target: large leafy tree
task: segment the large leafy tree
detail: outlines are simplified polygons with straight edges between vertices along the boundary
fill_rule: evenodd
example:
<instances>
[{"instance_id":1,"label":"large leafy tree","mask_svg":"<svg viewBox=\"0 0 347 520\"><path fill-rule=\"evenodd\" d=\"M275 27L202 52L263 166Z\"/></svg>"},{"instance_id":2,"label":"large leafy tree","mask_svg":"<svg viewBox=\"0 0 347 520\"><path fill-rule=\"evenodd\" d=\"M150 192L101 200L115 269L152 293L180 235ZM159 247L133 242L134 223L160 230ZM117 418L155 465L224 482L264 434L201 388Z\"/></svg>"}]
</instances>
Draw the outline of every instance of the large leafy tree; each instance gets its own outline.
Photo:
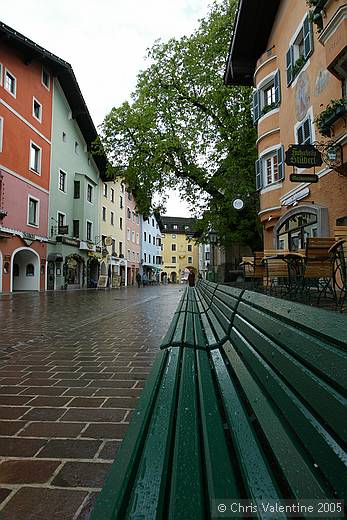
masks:
<instances>
[{"instance_id":1,"label":"large leafy tree","mask_svg":"<svg viewBox=\"0 0 347 520\"><path fill-rule=\"evenodd\" d=\"M256 133L251 118L251 91L244 87L226 87L223 82L225 63L235 12L236 0L224 0L213 3L206 19L201 20L198 28L191 36L178 39L173 38L166 42L157 41L148 52L149 68L139 73L136 88L131 97L131 102L125 102L107 115L101 127L101 140L110 160L110 175L122 177L135 194L139 211L146 214L153 208L153 196L162 195L161 201L165 202L164 192L168 188L178 188L181 194L202 217L199 223L199 230L203 238L210 225L217 231L222 243L227 244L233 241L240 241L255 246L259 244L260 234L257 222L257 199L254 187L254 169ZM245 209L240 214L232 208L232 200L239 195L246 201Z\"/></svg>"}]
</instances>

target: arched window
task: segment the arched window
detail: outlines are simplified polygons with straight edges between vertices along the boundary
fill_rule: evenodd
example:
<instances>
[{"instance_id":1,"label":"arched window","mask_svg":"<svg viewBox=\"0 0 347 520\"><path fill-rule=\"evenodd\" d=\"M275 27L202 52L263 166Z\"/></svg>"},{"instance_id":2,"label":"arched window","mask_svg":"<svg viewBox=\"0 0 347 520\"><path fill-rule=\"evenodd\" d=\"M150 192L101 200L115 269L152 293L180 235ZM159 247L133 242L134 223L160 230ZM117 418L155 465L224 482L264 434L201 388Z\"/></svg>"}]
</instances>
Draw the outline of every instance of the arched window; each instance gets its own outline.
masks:
<instances>
[{"instance_id":1,"label":"arched window","mask_svg":"<svg viewBox=\"0 0 347 520\"><path fill-rule=\"evenodd\" d=\"M14 263L13 266L13 276L19 276L19 265L16 263Z\"/></svg>"},{"instance_id":2,"label":"arched window","mask_svg":"<svg viewBox=\"0 0 347 520\"><path fill-rule=\"evenodd\" d=\"M34 276L35 272L34 274L34 265L32 264L27 264L26 269L26 276Z\"/></svg>"}]
</instances>

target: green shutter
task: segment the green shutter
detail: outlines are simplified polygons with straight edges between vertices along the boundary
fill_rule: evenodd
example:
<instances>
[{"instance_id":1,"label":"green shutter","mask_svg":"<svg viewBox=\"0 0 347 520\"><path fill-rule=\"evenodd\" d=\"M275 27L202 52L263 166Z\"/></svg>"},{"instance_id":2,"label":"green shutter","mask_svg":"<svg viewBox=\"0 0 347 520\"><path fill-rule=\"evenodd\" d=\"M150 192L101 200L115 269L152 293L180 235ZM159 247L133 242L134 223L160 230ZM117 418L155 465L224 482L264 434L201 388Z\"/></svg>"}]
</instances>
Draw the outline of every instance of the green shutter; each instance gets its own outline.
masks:
<instances>
[{"instance_id":1,"label":"green shutter","mask_svg":"<svg viewBox=\"0 0 347 520\"><path fill-rule=\"evenodd\" d=\"M281 72L277 71L274 78L275 97L275 102L277 106L280 105L281 100L280 81L280 73Z\"/></svg>"},{"instance_id":2,"label":"green shutter","mask_svg":"<svg viewBox=\"0 0 347 520\"><path fill-rule=\"evenodd\" d=\"M313 36L312 23L309 18L309 16L307 16L304 21L303 26L304 49L304 58L306 59L310 56L313 51Z\"/></svg>"},{"instance_id":3,"label":"green shutter","mask_svg":"<svg viewBox=\"0 0 347 520\"><path fill-rule=\"evenodd\" d=\"M292 73L294 62L294 49L292 45L288 50L286 54L286 64L287 82L287 86L289 86L293 80L293 71Z\"/></svg>"},{"instance_id":4,"label":"green shutter","mask_svg":"<svg viewBox=\"0 0 347 520\"><path fill-rule=\"evenodd\" d=\"M262 166L262 161L263 160L259 159L255 162L256 178L256 190L260 190L263 186Z\"/></svg>"},{"instance_id":5,"label":"green shutter","mask_svg":"<svg viewBox=\"0 0 347 520\"><path fill-rule=\"evenodd\" d=\"M284 147L282 144L281 146L277 151L277 158L278 168L279 180L283 180L285 176L285 172L284 155Z\"/></svg>"},{"instance_id":6,"label":"green shutter","mask_svg":"<svg viewBox=\"0 0 347 520\"><path fill-rule=\"evenodd\" d=\"M257 90L256 89L253 93L253 120L255 124L258 120L260 116L260 92Z\"/></svg>"}]
</instances>

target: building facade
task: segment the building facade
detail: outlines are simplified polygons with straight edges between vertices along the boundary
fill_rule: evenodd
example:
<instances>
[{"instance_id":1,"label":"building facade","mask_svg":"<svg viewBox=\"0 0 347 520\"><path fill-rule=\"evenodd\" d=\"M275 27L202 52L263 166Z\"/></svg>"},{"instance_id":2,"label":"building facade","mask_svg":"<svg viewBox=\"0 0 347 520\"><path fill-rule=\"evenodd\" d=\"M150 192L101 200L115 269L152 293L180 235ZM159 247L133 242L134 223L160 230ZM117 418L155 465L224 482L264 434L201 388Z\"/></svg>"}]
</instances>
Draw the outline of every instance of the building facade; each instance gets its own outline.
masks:
<instances>
[{"instance_id":1,"label":"building facade","mask_svg":"<svg viewBox=\"0 0 347 520\"><path fill-rule=\"evenodd\" d=\"M152 215L145 219L142 215L141 218L141 255L142 275L145 274L149 282L160 282L161 262L162 262L161 249L161 233L156 218Z\"/></svg>"},{"instance_id":2,"label":"building facade","mask_svg":"<svg viewBox=\"0 0 347 520\"><path fill-rule=\"evenodd\" d=\"M52 79L43 55L39 56L33 42L27 41L12 29L1 23L0 28L1 45L0 50L0 291L44 290L46 286L46 269L48 226L48 202L50 171L52 98Z\"/></svg>"},{"instance_id":3,"label":"building facade","mask_svg":"<svg viewBox=\"0 0 347 520\"><path fill-rule=\"evenodd\" d=\"M259 217L264 227L264 248L281 248L295 250L303 247L308 236L334 236L337 226L347 224L347 143L346 122L347 42L347 5L343 0L311 2L293 0L248 2L240 0L225 78L226 83L254 86L253 103L253 117L258 130L257 148L259 156L255 166L256 185L260 195L260 206ZM322 155L322 164L313 169L286 165L286 153L292 145L313 145ZM300 174L317 175L312 177L301 178ZM249 40L250 32L254 36Z\"/></svg>"},{"instance_id":4,"label":"building facade","mask_svg":"<svg viewBox=\"0 0 347 520\"><path fill-rule=\"evenodd\" d=\"M186 282L188 278L189 270L193 269L196 275L198 274L199 264L199 248L193 237L194 233L193 228L195 220L190 218L161 216L159 223L162 235L162 268L161 279L163 282L168 281L171 283L181 283Z\"/></svg>"},{"instance_id":5,"label":"building facade","mask_svg":"<svg viewBox=\"0 0 347 520\"><path fill-rule=\"evenodd\" d=\"M49 210L48 277L48 289L95 287L98 280L100 249L96 249L100 234L99 203L100 205L99 186L100 172L91 155L90 151L91 147L90 132L96 134L95 129L84 124L79 124L72 114L73 108L70 104L68 98L74 94L78 97L78 92L73 92L71 88L65 94L59 81L56 77L52 83L53 95L53 113L52 136L51 171Z\"/></svg>"},{"instance_id":6,"label":"building facade","mask_svg":"<svg viewBox=\"0 0 347 520\"><path fill-rule=\"evenodd\" d=\"M124 256L125 232L125 207L124 202L125 190L124 183L119 179L109 181L100 181L100 192L101 196L100 211L101 233L102 253L101 268L108 273L108 286L116 286L118 283L114 276L120 276L120 281L121 285L127 286L127 260Z\"/></svg>"},{"instance_id":7,"label":"building facade","mask_svg":"<svg viewBox=\"0 0 347 520\"><path fill-rule=\"evenodd\" d=\"M134 285L136 282L136 276L140 269L141 261L141 245L140 241L141 231L141 226L140 215L137 213L135 200L133 194L129 191L125 191L124 195L125 213L125 227L126 231L125 242L125 254L127 261L127 281L128 285Z\"/></svg>"}]
</instances>

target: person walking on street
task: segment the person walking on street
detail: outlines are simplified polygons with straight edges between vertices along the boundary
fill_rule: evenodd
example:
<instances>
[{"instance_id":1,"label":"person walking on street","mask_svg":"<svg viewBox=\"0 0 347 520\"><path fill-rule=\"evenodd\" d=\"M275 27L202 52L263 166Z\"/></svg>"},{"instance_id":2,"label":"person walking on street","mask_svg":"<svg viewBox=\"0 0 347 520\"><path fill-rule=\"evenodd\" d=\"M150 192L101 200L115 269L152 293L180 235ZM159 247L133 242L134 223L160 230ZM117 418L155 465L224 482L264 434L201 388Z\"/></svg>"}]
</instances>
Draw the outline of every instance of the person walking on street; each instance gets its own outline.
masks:
<instances>
[{"instance_id":1,"label":"person walking on street","mask_svg":"<svg viewBox=\"0 0 347 520\"><path fill-rule=\"evenodd\" d=\"M195 285L195 274L193 270L191 268L188 276L188 283L190 287L194 287Z\"/></svg>"},{"instance_id":2,"label":"person walking on street","mask_svg":"<svg viewBox=\"0 0 347 520\"><path fill-rule=\"evenodd\" d=\"M139 289L141 285L141 279L142 281L141 276L141 274L138 272L136 276L136 279L138 286Z\"/></svg>"}]
</instances>

